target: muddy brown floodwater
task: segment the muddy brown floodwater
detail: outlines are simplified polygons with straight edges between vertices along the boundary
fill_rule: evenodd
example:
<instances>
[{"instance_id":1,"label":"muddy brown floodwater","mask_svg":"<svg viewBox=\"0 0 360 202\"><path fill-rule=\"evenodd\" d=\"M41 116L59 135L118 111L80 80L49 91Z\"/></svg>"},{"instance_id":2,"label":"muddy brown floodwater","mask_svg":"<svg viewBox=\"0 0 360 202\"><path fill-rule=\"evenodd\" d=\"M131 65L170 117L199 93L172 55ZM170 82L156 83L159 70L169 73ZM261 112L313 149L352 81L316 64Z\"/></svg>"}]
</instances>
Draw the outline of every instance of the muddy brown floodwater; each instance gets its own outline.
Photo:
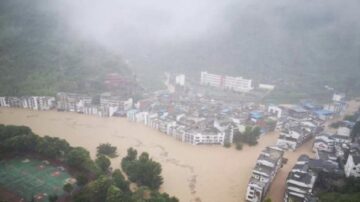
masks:
<instances>
[{"instance_id":1,"label":"muddy brown floodwater","mask_svg":"<svg viewBox=\"0 0 360 202\"><path fill-rule=\"evenodd\" d=\"M162 164L164 181L161 190L177 197L182 201L201 202L235 202L244 201L247 184L256 160L262 149L266 146L276 144L278 133L270 133L260 138L259 144L253 147L244 146L242 152L232 148L225 148L221 146L195 146L177 141L173 138L140 124L130 122L122 118L103 118L66 112L46 111L34 111L22 109L6 108L0 108L0 124L25 125L31 127L34 132L42 136L47 135L66 139L73 146L82 146L89 150L94 159L96 152L96 147L101 143L110 143L118 147L119 157L112 159L112 168L119 168L121 159L126 155L127 148L134 147L140 152L145 151L149 153L153 159ZM285 187L285 178L301 152L310 154L311 143L307 143L295 153L288 153L284 156L290 160L279 173L268 195L275 201L281 201Z\"/></svg>"},{"instance_id":2,"label":"muddy brown floodwater","mask_svg":"<svg viewBox=\"0 0 360 202\"><path fill-rule=\"evenodd\" d=\"M0 108L0 123L4 124L25 125L32 128L34 132L40 135L46 135L64 138L73 146L81 146L87 148L91 153L92 157L95 157L96 148L99 144L108 142L118 147L119 153L119 157L112 159L112 168L119 168L121 159L126 153L127 148L133 147L141 152L145 151L149 153L153 159L161 163L163 168L164 183L161 190L177 197L182 201L220 202L221 201L236 202L244 200L247 183L252 169L261 150L264 146L274 144L277 138L277 134L269 134L262 137L259 144L254 147L244 147L242 151L238 151L233 148L225 148L221 146L195 146L177 141L173 138L154 130L140 124L128 122L126 119L118 118L102 118L66 112L46 111L33 111L21 109Z\"/></svg>"}]
</instances>

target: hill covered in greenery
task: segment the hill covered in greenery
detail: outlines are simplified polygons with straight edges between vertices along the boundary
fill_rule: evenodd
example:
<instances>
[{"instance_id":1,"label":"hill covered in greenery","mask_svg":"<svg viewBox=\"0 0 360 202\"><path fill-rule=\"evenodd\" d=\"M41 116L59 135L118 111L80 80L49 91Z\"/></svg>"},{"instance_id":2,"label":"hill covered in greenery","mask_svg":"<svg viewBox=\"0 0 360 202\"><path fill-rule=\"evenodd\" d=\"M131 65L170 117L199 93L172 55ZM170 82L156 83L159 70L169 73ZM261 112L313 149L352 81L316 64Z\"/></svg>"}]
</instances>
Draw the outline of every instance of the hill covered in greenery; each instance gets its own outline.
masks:
<instances>
[{"instance_id":1,"label":"hill covered in greenery","mask_svg":"<svg viewBox=\"0 0 360 202\"><path fill-rule=\"evenodd\" d=\"M224 74L251 78L256 82L275 84L278 88L268 97L268 101L283 100L295 101L302 98L330 98L331 92L324 87L329 86L340 92L346 92L351 96L360 96L360 83L359 79L360 75L360 30L359 15L360 3L356 0L351 0L344 2L334 0L324 1L305 1L299 0L289 1L283 0L267 2L255 0L253 1L230 1L225 9L217 15L217 20L200 37L186 41L174 40L170 42L162 43L153 42L146 39L141 42L150 48L141 48L149 52L142 51L136 59L144 69L151 65L156 69L160 68L164 71L184 72L193 77L195 81L199 81L200 71L207 71L220 74ZM141 50L133 50L135 56ZM144 58L143 55L150 55Z\"/></svg>"},{"instance_id":2,"label":"hill covered in greenery","mask_svg":"<svg viewBox=\"0 0 360 202\"><path fill-rule=\"evenodd\" d=\"M99 46L91 42L78 38L59 16L59 8L52 4L52 1L40 0L29 1L21 0L1 0L0 6L0 95L52 95L59 91L97 93L104 90L103 80L106 74L111 73L130 74L129 70L120 57L111 53Z\"/></svg>"}]
</instances>

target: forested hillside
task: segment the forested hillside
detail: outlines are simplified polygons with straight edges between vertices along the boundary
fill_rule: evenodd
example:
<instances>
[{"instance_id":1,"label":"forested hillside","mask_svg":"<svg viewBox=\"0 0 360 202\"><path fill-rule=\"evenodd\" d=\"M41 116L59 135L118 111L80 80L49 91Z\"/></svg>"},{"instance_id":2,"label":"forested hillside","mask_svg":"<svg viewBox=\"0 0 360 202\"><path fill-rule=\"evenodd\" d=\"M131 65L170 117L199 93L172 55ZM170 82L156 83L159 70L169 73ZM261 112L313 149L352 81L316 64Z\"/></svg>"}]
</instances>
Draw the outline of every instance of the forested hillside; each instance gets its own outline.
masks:
<instances>
[{"instance_id":1,"label":"forested hillside","mask_svg":"<svg viewBox=\"0 0 360 202\"><path fill-rule=\"evenodd\" d=\"M130 72L119 56L109 53L101 47L95 44L77 37L72 32L61 19L58 15L59 8L51 4L53 1L41 0L34 0L30 1L20 0L0 0L0 95L52 95L58 91L65 91L95 93L103 91L103 78L107 73L114 72L122 74Z\"/></svg>"},{"instance_id":2,"label":"forested hillside","mask_svg":"<svg viewBox=\"0 0 360 202\"><path fill-rule=\"evenodd\" d=\"M134 59L141 62L139 66L147 67L150 65L162 68L167 71L186 72L198 79L201 71L208 71L218 73L242 76L246 78L252 78L256 81L275 84L277 88L268 101L287 98L292 101L302 98L321 98L328 97L333 93L325 89L325 85L331 86L337 91L347 92L349 96L360 96L360 35L360 23L358 15L360 7L360 2L356 0L342 1L331 0L327 1L307 1L299 0L289 1L283 0L267 2L256 0L252 1L232 1L222 13L218 15L217 19L209 29L198 38L186 41L175 40L161 44L144 39L142 43L151 48L142 48L141 54L135 54L141 50L133 50Z\"/></svg>"},{"instance_id":3,"label":"forested hillside","mask_svg":"<svg viewBox=\"0 0 360 202\"><path fill-rule=\"evenodd\" d=\"M43 0L0 0L0 94L52 94L58 90L95 92L102 91L103 76L109 72L129 73L128 69L118 54L121 53L146 88L159 88L164 71L185 73L197 82L202 71L252 78L256 82L262 82L276 85L275 91L267 98L266 102L296 101L303 98L313 98L326 101L333 92L324 87L329 86L336 91L346 92L350 96L360 96L360 24L358 12L360 5L359 0L351 0L343 2L332 0L323 1L281 0L274 2L265 2L258 0L245 1L227 0L223 3L212 0L207 0L201 3L188 0L187 4L156 0L152 3L110 0L105 2L60 0L47 1Z\"/></svg>"}]
</instances>

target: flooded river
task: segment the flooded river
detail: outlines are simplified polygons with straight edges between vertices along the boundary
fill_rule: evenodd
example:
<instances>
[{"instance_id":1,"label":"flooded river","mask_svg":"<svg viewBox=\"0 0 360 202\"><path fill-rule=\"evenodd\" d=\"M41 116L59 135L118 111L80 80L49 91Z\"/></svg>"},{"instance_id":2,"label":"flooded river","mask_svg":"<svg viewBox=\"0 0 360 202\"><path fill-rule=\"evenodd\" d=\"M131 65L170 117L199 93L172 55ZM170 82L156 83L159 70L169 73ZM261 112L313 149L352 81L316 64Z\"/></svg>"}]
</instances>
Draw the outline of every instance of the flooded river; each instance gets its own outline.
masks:
<instances>
[{"instance_id":1,"label":"flooded river","mask_svg":"<svg viewBox=\"0 0 360 202\"><path fill-rule=\"evenodd\" d=\"M261 137L258 145L253 147L244 146L242 152L232 148L225 148L221 146L194 146L177 141L173 138L140 124L130 122L122 118L103 118L66 112L46 111L33 111L21 109L0 108L0 124L25 125L31 127L36 134L65 138L72 146L81 146L87 148L95 159L96 147L101 143L110 143L118 147L119 157L112 159L112 168L119 168L121 159L126 153L127 148L134 147L140 152L145 151L149 153L153 159L161 163L163 170L164 183L161 190L177 197L182 201L223 202L236 202L243 201L251 171L260 152L266 146L275 144L278 136L276 132ZM296 152L287 152L285 156L290 161L280 171L270 190L269 195L274 201L281 201L284 193L286 176L302 152L311 155L311 143L307 143Z\"/></svg>"}]
</instances>

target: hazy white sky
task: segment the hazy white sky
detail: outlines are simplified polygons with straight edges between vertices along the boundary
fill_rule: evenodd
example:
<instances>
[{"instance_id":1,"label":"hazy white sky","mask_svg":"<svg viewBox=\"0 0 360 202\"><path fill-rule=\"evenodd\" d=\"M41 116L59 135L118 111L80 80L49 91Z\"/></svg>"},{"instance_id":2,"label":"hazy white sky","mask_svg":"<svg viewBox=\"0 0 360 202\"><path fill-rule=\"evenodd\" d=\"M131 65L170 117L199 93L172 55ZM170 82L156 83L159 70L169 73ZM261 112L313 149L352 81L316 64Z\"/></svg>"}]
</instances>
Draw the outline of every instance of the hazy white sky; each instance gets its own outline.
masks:
<instances>
[{"instance_id":1,"label":"hazy white sky","mask_svg":"<svg viewBox=\"0 0 360 202\"><path fill-rule=\"evenodd\" d=\"M294 59L289 59L295 62L299 54L315 51L320 58L330 54L325 51L333 50L337 46L348 46L357 52L360 41L360 0L272 0L184 0L178 1L170 0L58 0L60 12L67 20L71 28L82 37L93 40L114 50L126 57L133 56L154 59L151 61L147 61L147 65L154 63L156 58L160 61L169 60L168 64L160 64L160 66L167 66L172 65L174 60L185 62L194 61L208 61L216 55L219 65L231 60L244 64L244 66L259 65L258 55L269 57L260 61L265 64L272 64L272 60L281 61L280 57L289 58L288 53L292 51ZM197 66L198 64L182 64L178 66ZM305 56L297 61L302 61L309 57ZM230 61L228 66L235 66Z\"/></svg>"},{"instance_id":2,"label":"hazy white sky","mask_svg":"<svg viewBox=\"0 0 360 202\"><path fill-rule=\"evenodd\" d=\"M180 40L197 38L209 32L211 28L222 20L224 11L233 1L231 0L184 0L180 1L170 0L106 0L99 1L87 0L66 0L65 15L71 22L72 27L83 35L96 38L101 41L111 38L116 37L115 35L120 34L119 38L134 38L144 36L150 37L154 40L171 40L175 39Z\"/></svg>"}]
</instances>

